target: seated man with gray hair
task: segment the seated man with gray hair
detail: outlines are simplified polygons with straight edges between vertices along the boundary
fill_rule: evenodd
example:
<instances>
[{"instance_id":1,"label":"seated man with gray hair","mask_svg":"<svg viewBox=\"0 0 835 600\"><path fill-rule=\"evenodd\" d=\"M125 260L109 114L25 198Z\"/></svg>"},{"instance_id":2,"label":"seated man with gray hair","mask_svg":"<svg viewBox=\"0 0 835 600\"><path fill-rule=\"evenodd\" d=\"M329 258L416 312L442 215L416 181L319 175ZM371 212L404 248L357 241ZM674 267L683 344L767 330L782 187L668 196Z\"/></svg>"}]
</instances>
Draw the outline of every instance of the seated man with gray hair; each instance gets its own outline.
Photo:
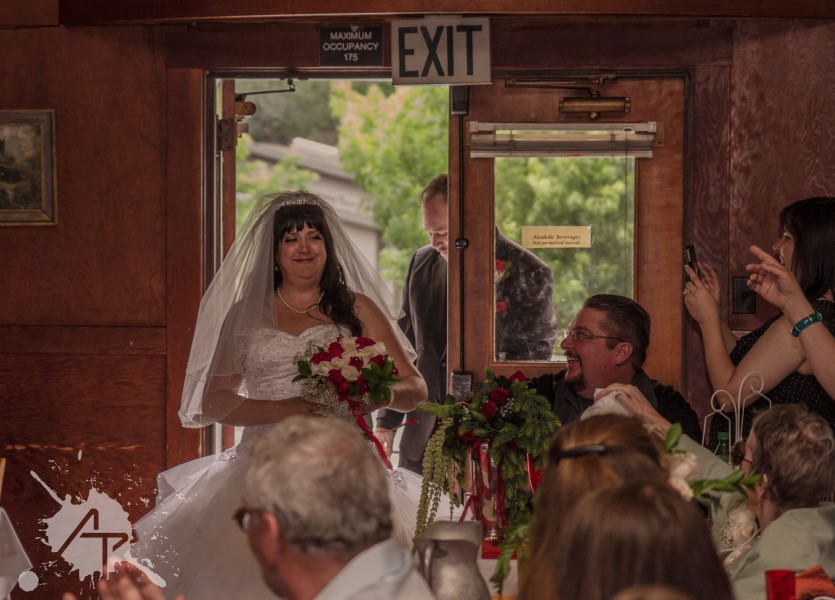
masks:
<instances>
[{"instance_id":1,"label":"seated man with gray hair","mask_svg":"<svg viewBox=\"0 0 835 600\"><path fill-rule=\"evenodd\" d=\"M260 565L265 582L277 594L287 600L354 600L380 598L431 600L434 596L425 581L412 566L410 553L392 538L393 525L386 474L378 455L356 429L335 420L299 417L291 417L276 426L257 442L245 479L242 508L235 514L249 538L250 546Z\"/></svg>"}]
</instances>

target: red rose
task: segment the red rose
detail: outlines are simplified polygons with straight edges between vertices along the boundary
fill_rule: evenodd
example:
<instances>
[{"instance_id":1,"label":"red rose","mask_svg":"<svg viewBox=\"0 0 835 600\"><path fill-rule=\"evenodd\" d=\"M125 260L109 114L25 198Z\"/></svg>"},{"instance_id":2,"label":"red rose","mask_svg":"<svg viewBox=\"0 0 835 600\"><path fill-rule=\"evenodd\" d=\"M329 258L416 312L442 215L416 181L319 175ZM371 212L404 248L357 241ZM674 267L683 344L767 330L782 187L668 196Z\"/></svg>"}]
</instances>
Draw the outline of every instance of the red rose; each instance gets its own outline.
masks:
<instances>
[{"instance_id":1,"label":"red rose","mask_svg":"<svg viewBox=\"0 0 835 600\"><path fill-rule=\"evenodd\" d=\"M500 301L496 301L496 312L499 313L503 312L507 312L509 306L508 301L504 300Z\"/></svg>"},{"instance_id":2,"label":"red rose","mask_svg":"<svg viewBox=\"0 0 835 600\"><path fill-rule=\"evenodd\" d=\"M504 270L504 265L503 261L496 259L495 262L495 267L496 271L501 272Z\"/></svg>"},{"instance_id":3,"label":"red rose","mask_svg":"<svg viewBox=\"0 0 835 600\"><path fill-rule=\"evenodd\" d=\"M501 406L506 403L509 395L508 391L502 388L496 388L491 391L489 400L497 406Z\"/></svg>"},{"instance_id":4,"label":"red rose","mask_svg":"<svg viewBox=\"0 0 835 600\"><path fill-rule=\"evenodd\" d=\"M357 393L360 395L364 395L370 392L370 388L364 376L365 375L360 375L356 381L357 389Z\"/></svg>"},{"instance_id":5,"label":"red rose","mask_svg":"<svg viewBox=\"0 0 835 600\"><path fill-rule=\"evenodd\" d=\"M496 416L497 408L496 404L489 400L480 407L479 411L486 417L488 422L493 420Z\"/></svg>"},{"instance_id":6,"label":"red rose","mask_svg":"<svg viewBox=\"0 0 835 600\"><path fill-rule=\"evenodd\" d=\"M330 360L330 354L326 352L318 352L313 355L310 359L310 363L314 365Z\"/></svg>"},{"instance_id":7,"label":"red rose","mask_svg":"<svg viewBox=\"0 0 835 600\"><path fill-rule=\"evenodd\" d=\"M370 362L374 363L381 367L383 367L386 361L386 357L378 354L372 357L371 356Z\"/></svg>"},{"instance_id":8,"label":"red rose","mask_svg":"<svg viewBox=\"0 0 835 600\"><path fill-rule=\"evenodd\" d=\"M351 357L349 360L349 365L354 367L359 370L363 367L363 362L361 358L359 357Z\"/></svg>"},{"instance_id":9,"label":"red rose","mask_svg":"<svg viewBox=\"0 0 835 600\"><path fill-rule=\"evenodd\" d=\"M528 380L524 373L519 370L517 370L508 378L510 382L514 382L518 381L523 382Z\"/></svg>"},{"instance_id":10,"label":"red rose","mask_svg":"<svg viewBox=\"0 0 835 600\"><path fill-rule=\"evenodd\" d=\"M459 430L456 434L456 437L462 442L466 444L471 444L475 439L473 432L469 431L462 433Z\"/></svg>"},{"instance_id":11,"label":"red rose","mask_svg":"<svg viewBox=\"0 0 835 600\"><path fill-rule=\"evenodd\" d=\"M376 341L370 338L361 336L356 338L356 344L358 349L362 349L366 347L374 345Z\"/></svg>"},{"instance_id":12,"label":"red rose","mask_svg":"<svg viewBox=\"0 0 835 600\"><path fill-rule=\"evenodd\" d=\"M343 356L343 349L339 341L334 341L329 344L328 348L328 352L330 356L330 360L331 359Z\"/></svg>"},{"instance_id":13,"label":"red rose","mask_svg":"<svg viewBox=\"0 0 835 600\"><path fill-rule=\"evenodd\" d=\"M329 371L326 379L327 381L337 387L344 383L345 383L345 379L339 370L333 369Z\"/></svg>"},{"instance_id":14,"label":"red rose","mask_svg":"<svg viewBox=\"0 0 835 600\"><path fill-rule=\"evenodd\" d=\"M344 381L337 385L337 392L340 397L346 397L351 395L351 387L349 382Z\"/></svg>"}]
</instances>

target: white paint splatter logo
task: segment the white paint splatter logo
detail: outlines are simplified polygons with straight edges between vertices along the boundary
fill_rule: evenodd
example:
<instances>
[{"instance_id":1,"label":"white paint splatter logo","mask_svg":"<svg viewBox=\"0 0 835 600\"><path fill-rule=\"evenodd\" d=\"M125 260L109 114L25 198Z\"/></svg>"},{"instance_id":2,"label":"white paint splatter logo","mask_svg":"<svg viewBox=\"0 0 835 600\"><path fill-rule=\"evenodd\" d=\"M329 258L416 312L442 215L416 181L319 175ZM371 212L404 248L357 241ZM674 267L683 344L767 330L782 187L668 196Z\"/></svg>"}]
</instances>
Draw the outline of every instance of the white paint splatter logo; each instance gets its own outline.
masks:
<instances>
[{"instance_id":1,"label":"white paint splatter logo","mask_svg":"<svg viewBox=\"0 0 835 600\"><path fill-rule=\"evenodd\" d=\"M128 515L117 501L94 489L89 492L88 497L79 504L73 503L68 494L63 500L34 473L30 473L45 488L61 507L53 517L44 519L46 537L44 541L56 553L62 556L79 574L79 580L101 572L109 557L115 556L123 558L129 552L132 527Z\"/></svg>"}]
</instances>

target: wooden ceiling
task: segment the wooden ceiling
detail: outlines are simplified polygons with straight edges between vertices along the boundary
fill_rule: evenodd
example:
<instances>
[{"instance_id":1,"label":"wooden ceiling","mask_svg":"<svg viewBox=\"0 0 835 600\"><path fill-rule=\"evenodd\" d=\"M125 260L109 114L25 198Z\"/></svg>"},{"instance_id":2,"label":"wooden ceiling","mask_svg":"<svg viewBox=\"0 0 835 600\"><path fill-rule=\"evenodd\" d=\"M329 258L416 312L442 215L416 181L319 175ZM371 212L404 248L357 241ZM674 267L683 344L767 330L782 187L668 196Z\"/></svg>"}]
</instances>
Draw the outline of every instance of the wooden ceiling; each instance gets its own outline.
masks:
<instances>
[{"instance_id":1,"label":"wooden ceiling","mask_svg":"<svg viewBox=\"0 0 835 600\"><path fill-rule=\"evenodd\" d=\"M665 0L661 3L657 0L527 0L523 3L504 0L194 0L139 0L115 2L111 0L51 0L60 6L60 24L67 26L142 23L248 22L263 20L340 17L377 17L384 18L433 14L451 14L497 16L539 16L543 15L597 17L751 18L835 19L835 3L827 0ZM34 0L12 0L12 2L30 3Z\"/></svg>"}]
</instances>

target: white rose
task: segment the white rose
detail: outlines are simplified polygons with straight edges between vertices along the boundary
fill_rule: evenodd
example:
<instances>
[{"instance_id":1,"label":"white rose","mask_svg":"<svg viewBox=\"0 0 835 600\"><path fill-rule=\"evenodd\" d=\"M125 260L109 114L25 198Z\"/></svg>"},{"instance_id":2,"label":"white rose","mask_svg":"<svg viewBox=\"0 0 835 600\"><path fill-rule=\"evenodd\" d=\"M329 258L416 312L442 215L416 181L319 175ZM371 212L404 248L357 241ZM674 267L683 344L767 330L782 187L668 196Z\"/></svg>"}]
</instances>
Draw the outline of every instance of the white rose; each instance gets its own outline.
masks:
<instances>
[{"instance_id":1,"label":"white rose","mask_svg":"<svg viewBox=\"0 0 835 600\"><path fill-rule=\"evenodd\" d=\"M339 370L344 378L349 381L356 381L359 376L359 371L354 367L350 365L345 365Z\"/></svg>"},{"instance_id":2,"label":"white rose","mask_svg":"<svg viewBox=\"0 0 835 600\"><path fill-rule=\"evenodd\" d=\"M367 364L372 357L378 355L385 355L387 351L384 343L380 342L377 342L372 345L364 348L358 351L363 360L364 364Z\"/></svg>"},{"instance_id":3,"label":"white rose","mask_svg":"<svg viewBox=\"0 0 835 600\"><path fill-rule=\"evenodd\" d=\"M679 478L686 482L693 482L698 476L698 465L697 458L692 452L673 452L667 456L667 466L671 478Z\"/></svg>"},{"instance_id":4,"label":"white rose","mask_svg":"<svg viewBox=\"0 0 835 600\"><path fill-rule=\"evenodd\" d=\"M693 493L691 488L689 484L683 479L679 477L671 476L668 480L668 484L680 494L686 501L690 501L693 497Z\"/></svg>"},{"instance_id":5,"label":"white rose","mask_svg":"<svg viewBox=\"0 0 835 600\"><path fill-rule=\"evenodd\" d=\"M356 356L360 353L359 352L356 343L356 338L350 337L352 338L343 338L339 341L343 349L343 355Z\"/></svg>"},{"instance_id":6,"label":"white rose","mask_svg":"<svg viewBox=\"0 0 835 600\"><path fill-rule=\"evenodd\" d=\"M323 361L319 363L311 365L311 370L313 375L327 376L330 370L330 361Z\"/></svg>"},{"instance_id":7,"label":"white rose","mask_svg":"<svg viewBox=\"0 0 835 600\"><path fill-rule=\"evenodd\" d=\"M746 505L741 504L730 511L727 523L728 535L733 547L738 546L748 541L755 534L758 529L756 518L752 511Z\"/></svg>"},{"instance_id":8,"label":"white rose","mask_svg":"<svg viewBox=\"0 0 835 600\"><path fill-rule=\"evenodd\" d=\"M336 357L329 361L329 368L331 369L340 370L348 364L348 359L343 356L341 357Z\"/></svg>"}]
</instances>

